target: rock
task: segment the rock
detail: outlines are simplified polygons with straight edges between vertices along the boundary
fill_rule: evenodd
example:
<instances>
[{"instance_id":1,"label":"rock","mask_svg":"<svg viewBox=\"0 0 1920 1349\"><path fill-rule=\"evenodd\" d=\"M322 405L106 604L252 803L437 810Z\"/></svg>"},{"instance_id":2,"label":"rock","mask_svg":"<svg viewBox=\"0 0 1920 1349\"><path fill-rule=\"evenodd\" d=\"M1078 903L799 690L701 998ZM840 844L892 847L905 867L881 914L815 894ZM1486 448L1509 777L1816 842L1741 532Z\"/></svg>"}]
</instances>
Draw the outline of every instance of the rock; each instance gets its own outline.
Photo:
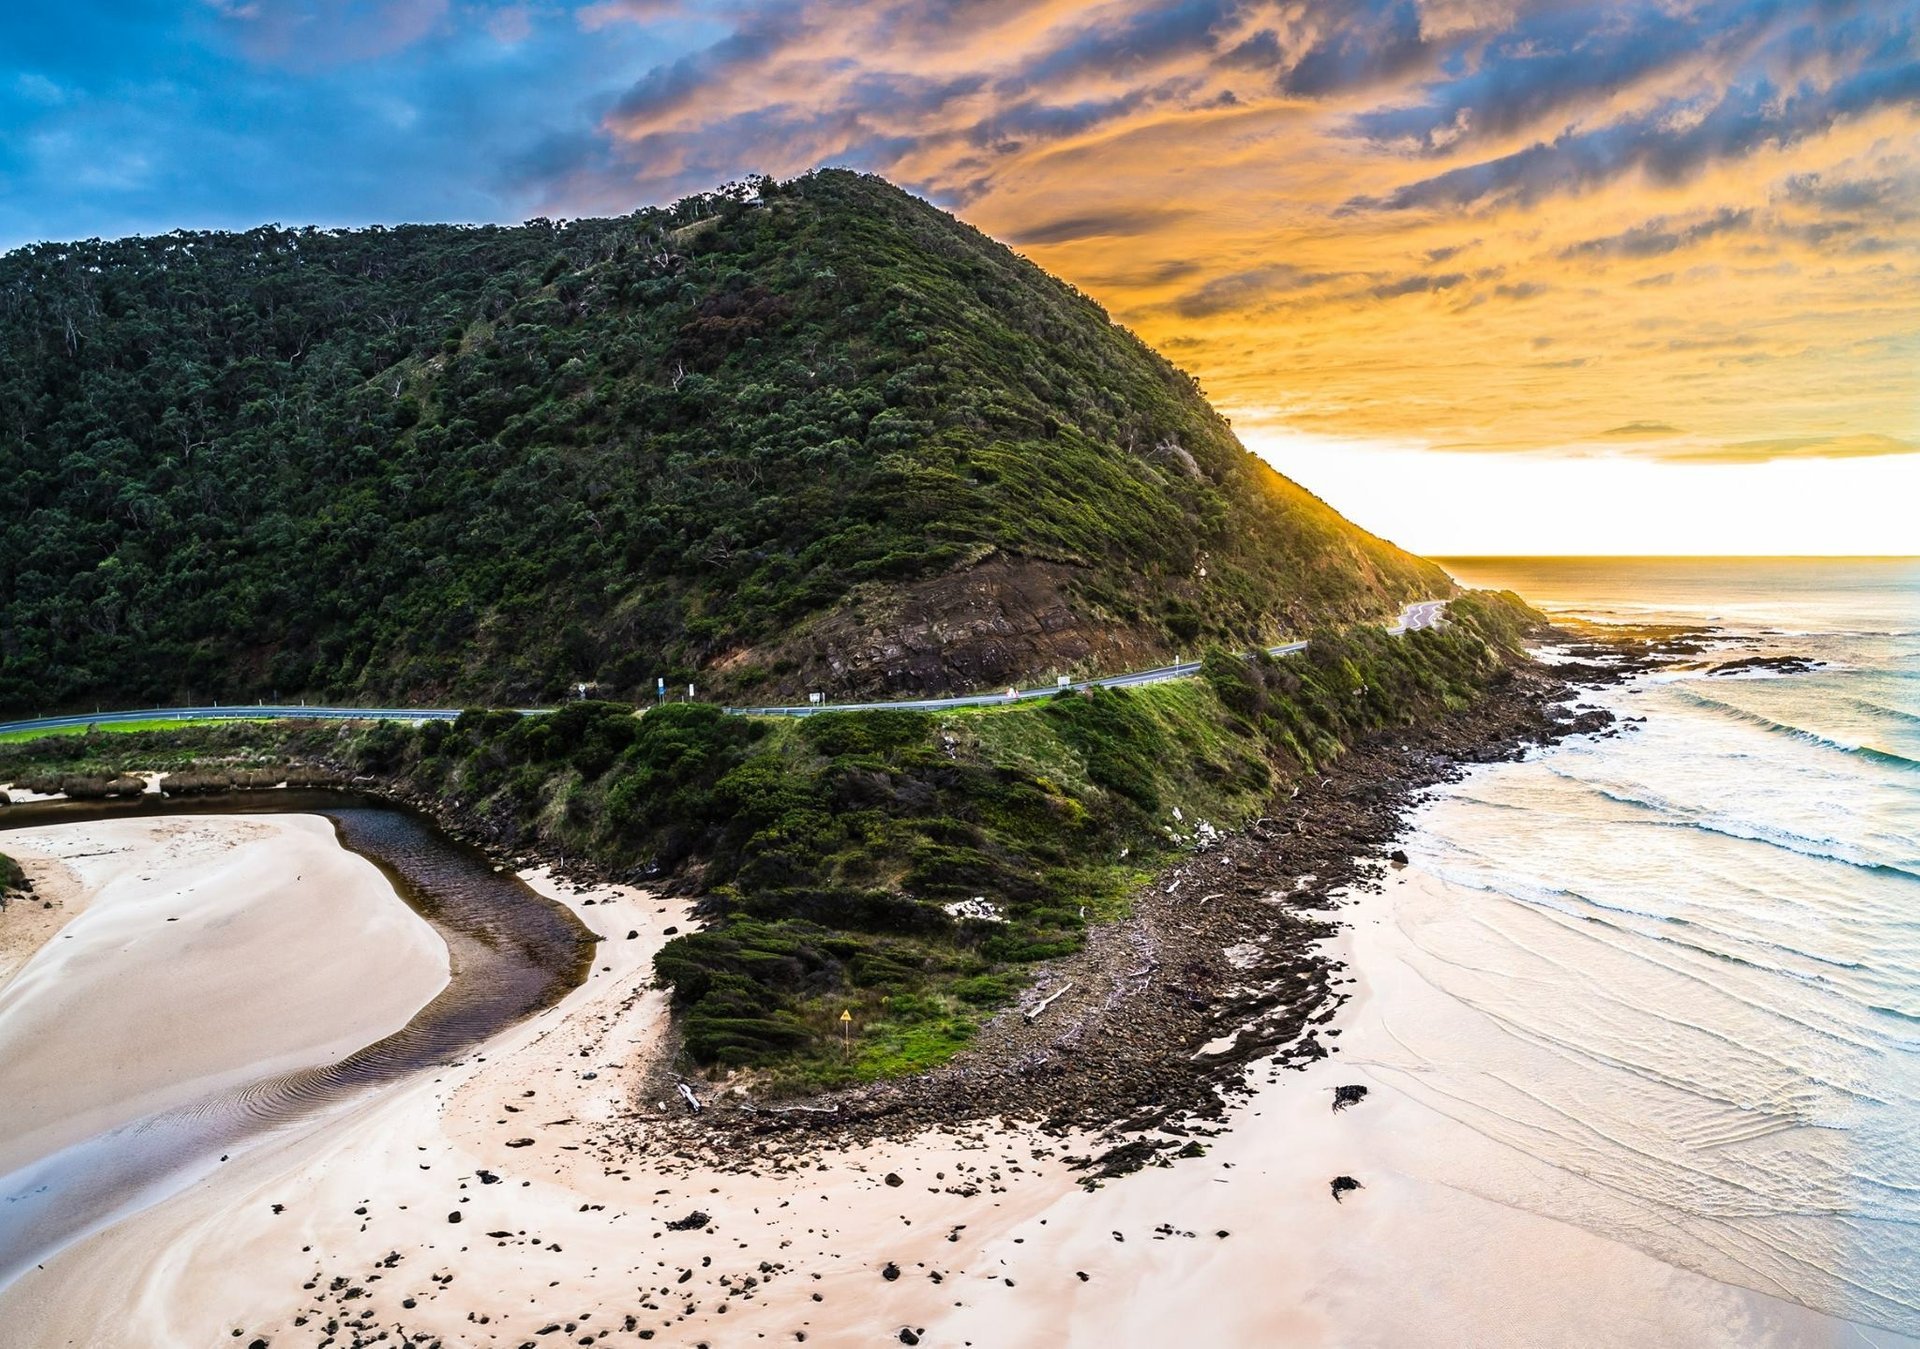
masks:
<instances>
[{"instance_id":1,"label":"rock","mask_svg":"<svg viewBox=\"0 0 1920 1349\"><path fill-rule=\"evenodd\" d=\"M1363 1186L1351 1176L1341 1175L1333 1179L1330 1184L1330 1190L1336 1202L1340 1202L1344 1193L1361 1189Z\"/></svg>"},{"instance_id":2,"label":"rock","mask_svg":"<svg viewBox=\"0 0 1920 1349\"><path fill-rule=\"evenodd\" d=\"M921 1337L911 1328L904 1327L900 1330L898 1338L901 1343L907 1345L918 1345Z\"/></svg>"},{"instance_id":3,"label":"rock","mask_svg":"<svg viewBox=\"0 0 1920 1349\"><path fill-rule=\"evenodd\" d=\"M626 939L629 940L637 939L639 935L637 930L630 930L626 935Z\"/></svg>"},{"instance_id":4,"label":"rock","mask_svg":"<svg viewBox=\"0 0 1920 1349\"><path fill-rule=\"evenodd\" d=\"M1090 1277L1085 1271L1076 1271L1076 1276L1080 1281L1085 1282L1089 1281Z\"/></svg>"},{"instance_id":5,"label":"rock","mask_svg":"<svg viewBox=\"0 0 1920 1349\"><path fill-rule=\"evenodd\" d=\"M888 1187L897 1188L904 1184L903 1178L894 1172L888 1172L884 1178L884 1182Z\"/></svg>"},{"instance_id":6,"label":"rock","mask_svg":"<svg viewBox=\"0 0 1920 1349\"><path fill-rule=\"evenodd\" d=\"M1389 860L1395 864L1404 866L1409 864L1409 856L1402 850L1396 848L1389 853Z\"/></svg>"},{"instance_id":7,"label":"rock","mask_svg":"<svg viewBox=\"0 0 1920 1349\"><path fill-rule=\"evenodd\" d=\"M895 1281L900 1277L901 1271L896 1263L889 1261L881 1271L883 1279L890 1282Z\"/></svg>"},{"instance_id":8,"label":"rock","mask_svg":"<svg viewBox=\"0 0 1920 1349\"><path fill-rule=\"evenodd\" d=\"M457 1210L448 1213L447 1221L452 1224L457 1224L463 1222L463 1215Z\"/></svg>"},{"instance_id":9,"label":"rock","mask_svg":"<svg viewBox=\"0 0 1920 1349\"><path fill-rule=\"evenodd\" d=\"M1335 1088L1332 1110L1337 1113L1365 1099L1370 1089L1364 1085L1343 1085Z\"/></svg>"},{"instance_id":10,"label":"rock","mask_svg":"<svg viewBox=\"0 0 1920 1349\"><path fill-rule=\"evenodd\" d=\"M521 1148L533 1145L534 1141L532 1138L520 1138L507 1141L505 1145L510 1148Z\"/></svg>"},{"instance_id":11,"label":"rock","mask_svg":"<svg viewBox=\"0 0 1920 1349\"><path fill-rule=\"evenodd\" d=\"M695 1210L682 1219L668 1221L665 1225L668 1230L683 1231L704 1229L711 1221L710 1216L701 1211Z\"/></svg>"}]
</instances>

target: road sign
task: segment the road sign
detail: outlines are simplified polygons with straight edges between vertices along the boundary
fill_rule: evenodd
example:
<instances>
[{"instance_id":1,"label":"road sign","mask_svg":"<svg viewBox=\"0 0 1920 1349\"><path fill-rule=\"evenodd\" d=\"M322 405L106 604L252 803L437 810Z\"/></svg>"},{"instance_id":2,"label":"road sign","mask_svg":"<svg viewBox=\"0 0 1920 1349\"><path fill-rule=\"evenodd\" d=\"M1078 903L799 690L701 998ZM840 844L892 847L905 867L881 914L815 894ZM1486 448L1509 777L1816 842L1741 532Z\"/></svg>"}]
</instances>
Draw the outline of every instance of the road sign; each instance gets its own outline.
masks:
<instances>
[{"instance_id":1,"label":"road sign","mask_svg":"<svg viewBox=\"0 0 1920 1349\"><path fill-rule=\"evenodd\" d=\"M843 1030L843 1051L850 1052L850 1028L852 1020L850 1011L844 1009L839 1019Z\"/></svg>"}]
</instances>

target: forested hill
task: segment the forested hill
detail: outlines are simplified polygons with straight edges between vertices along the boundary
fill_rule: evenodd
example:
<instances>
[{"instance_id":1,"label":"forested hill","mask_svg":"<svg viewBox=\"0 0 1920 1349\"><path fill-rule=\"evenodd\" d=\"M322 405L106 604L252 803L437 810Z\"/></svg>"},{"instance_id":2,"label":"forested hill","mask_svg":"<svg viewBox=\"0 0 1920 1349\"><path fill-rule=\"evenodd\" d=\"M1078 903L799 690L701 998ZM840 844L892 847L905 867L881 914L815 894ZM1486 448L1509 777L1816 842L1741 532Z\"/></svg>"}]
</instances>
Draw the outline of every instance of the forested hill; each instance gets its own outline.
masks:
<instances>
[{"instance_id":1,"label":"forested hill","mask_svg":"<svg viewBox=\"0 0 1920 1349\"><path fill-rule=\"evenodd\" d=\"M974 230L876 178L824 171L784 184L756 183L615 219L476 228L280 229L32 246L0 259L0 709L294 697L531 702L592 681L604 696L633 695L662 675L719 694L939 690L1153 659L1209 639L1246 644L1387 612L1404 599L1448 588L1438 570L1363 532L1246 453L1187 377L1110 320L1096 304Z\"/></svg>"}]
</instances>

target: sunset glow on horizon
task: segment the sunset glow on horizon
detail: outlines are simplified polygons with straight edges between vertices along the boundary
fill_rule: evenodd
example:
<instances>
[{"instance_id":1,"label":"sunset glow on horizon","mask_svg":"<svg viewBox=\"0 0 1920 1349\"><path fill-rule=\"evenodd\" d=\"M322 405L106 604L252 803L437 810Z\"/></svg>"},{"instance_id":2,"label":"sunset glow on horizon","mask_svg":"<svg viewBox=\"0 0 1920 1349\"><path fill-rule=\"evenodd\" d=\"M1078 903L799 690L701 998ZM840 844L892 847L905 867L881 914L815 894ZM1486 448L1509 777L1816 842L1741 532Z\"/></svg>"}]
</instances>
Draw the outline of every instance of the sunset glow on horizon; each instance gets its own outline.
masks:
<instances>
[{"instance_id":1,"label":"sunset glow on horizon","mask_svg":"<svg viewBox=\"0 0 1920 1349\"><path fill-rule=\"evenodd\" d=\"M1199 379L1251 448L1369 528L1422 552L1897 553L1920 544L1906 504L1920 498L1920 13L1915 4L1676 0L1564 5L1505 0L1018 3L604 1L586 4L376 0L347 5L202 0L184 19L134 21L72 10L2 19L0 241L311 221L494 220L623 212L758 171L784 176L831 164L875 171L929 197L1077 286Z\"/></svg>"}]
</instances>

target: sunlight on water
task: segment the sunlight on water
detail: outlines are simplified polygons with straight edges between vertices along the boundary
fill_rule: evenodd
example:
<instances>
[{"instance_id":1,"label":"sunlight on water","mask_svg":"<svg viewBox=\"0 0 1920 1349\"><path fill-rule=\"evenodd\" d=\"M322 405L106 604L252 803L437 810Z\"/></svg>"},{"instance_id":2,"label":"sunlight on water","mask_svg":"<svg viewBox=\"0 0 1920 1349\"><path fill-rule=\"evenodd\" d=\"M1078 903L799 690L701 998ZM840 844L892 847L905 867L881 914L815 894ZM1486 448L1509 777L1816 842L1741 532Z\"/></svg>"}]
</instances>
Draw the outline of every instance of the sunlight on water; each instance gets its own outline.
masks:
<instances>
[{"instance_id":1,"label":"sunlight on water","mask_svg":"<svg viewBox=\"0 0 1920 1349\"><path fill-rule=\"evenodd\" d=\"M1409 1036L1408 1089L1492 1137L1590 1180L1584 1212L1557 1213L1685 1266L1850 1317L1920 1334L1920 563L1535 561L1454 564L1463 582L1514 587L1549 610L1625 622L1672 618L1761 637L1760 651L1805 655L1826 663L1812 675L1661 678L1595 697L1622 716L1647 718L1635 730L1478 771L1424 807L1411 852L1446 884L1395 911L1420 974L1453 1001L1446 1019Z\"/></svg>"}]
</instances>

